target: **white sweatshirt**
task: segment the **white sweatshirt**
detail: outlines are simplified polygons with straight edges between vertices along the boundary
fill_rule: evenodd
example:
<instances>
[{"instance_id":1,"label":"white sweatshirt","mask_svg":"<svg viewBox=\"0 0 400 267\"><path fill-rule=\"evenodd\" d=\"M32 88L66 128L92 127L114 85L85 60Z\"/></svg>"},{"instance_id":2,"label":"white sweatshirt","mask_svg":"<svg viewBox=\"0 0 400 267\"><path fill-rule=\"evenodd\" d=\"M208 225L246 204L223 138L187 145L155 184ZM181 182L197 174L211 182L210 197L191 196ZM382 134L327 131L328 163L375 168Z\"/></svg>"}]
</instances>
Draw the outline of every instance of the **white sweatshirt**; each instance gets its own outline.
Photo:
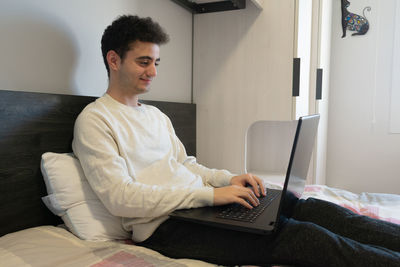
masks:
<instances>
[{"instance_id":1,"label":"white sweatshirt","mask_svg":"<svg viewBox=\"0 0 400 267\"><path fill-rule=\"evenodd\" d=\"M132 232L132 239L137 242L143 241L149 237L161 223L167 219L169 213L176 209L197 207L213 205L213 187L219 187L228 185L233 174L225 170L209 169L197 163L195 157L188 157L183 145L175 134L173 127L168 117L155 107L143 104L137 107L131 107L120 103L107 94L87 106L78 117L74 129L73 151L80 161L88 182L105 206L113 215L123 217L122 222L125 229Z\"/></svg>"}]
</instances>

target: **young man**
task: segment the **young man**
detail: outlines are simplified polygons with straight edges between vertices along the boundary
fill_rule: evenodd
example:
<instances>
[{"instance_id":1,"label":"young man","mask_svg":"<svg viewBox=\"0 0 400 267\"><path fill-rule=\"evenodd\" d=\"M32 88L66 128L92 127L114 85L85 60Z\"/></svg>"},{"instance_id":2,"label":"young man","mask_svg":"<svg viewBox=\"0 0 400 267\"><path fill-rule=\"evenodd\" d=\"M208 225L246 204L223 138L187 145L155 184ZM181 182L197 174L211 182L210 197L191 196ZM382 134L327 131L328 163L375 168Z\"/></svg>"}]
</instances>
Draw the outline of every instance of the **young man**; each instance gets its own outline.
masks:
<instances>
[{"instance_id":1,"label":"young man","mask_svg":"<svg viewBox=\"0 0 400 267\"><path fill-rule=\"evenodd\" d=\"M187 156L184 147L177 137L169 119L156 108L139 102L138 97L149 90L152 80L157 74L157 66L160 61L160 45L168 42L168 37L160 26L149 18L140 18L136 16L121 16L105 30L102 40L102 51L109 78L109 84L106 94L87 106L76 121L73 144L73 151L79 159L89 183L105 206L113 215L123 217L123 226L132 233L132 239L140 245L154 249L170 257L194 258L220 264L252 264L285 263L312 266L394 266L400 264L400 226L357 215L334 204L314 199L298 200L276 236L264 236L221 229L169 219L168 214L176 209L239 203L249 208L258 205L258 196L266 194L261 179L250 174L236 176L225 170L209 169L197 163L195 158ZM246 188L247 184L253 189Z\"/></svg>"}]
</instances>

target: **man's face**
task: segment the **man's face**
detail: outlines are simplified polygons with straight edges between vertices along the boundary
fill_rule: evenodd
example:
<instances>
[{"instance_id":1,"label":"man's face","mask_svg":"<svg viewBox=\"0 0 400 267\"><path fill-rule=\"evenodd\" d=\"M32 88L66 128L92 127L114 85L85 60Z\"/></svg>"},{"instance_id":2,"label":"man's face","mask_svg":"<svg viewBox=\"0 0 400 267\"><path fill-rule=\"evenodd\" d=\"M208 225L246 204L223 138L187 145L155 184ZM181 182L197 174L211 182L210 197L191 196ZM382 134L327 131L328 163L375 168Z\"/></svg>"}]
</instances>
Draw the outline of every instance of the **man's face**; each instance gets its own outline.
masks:
<instances>
[{"instance_id":1,"label":"man's face","mask_svg":"<svg viewBox=\"0 0 400 267\"><path fill-rule=\"evenodd\" d=\"M156 68L160 60L159 55L159 47L157 44L137 41L131 45L131 49L126 53L124 58L121 61L120 66L118 71L119 83L123 90L128 91L134 94L140 94L144 93L148 91L150 87L152 79L158 74Z\"/></svg>"}]
</instances>

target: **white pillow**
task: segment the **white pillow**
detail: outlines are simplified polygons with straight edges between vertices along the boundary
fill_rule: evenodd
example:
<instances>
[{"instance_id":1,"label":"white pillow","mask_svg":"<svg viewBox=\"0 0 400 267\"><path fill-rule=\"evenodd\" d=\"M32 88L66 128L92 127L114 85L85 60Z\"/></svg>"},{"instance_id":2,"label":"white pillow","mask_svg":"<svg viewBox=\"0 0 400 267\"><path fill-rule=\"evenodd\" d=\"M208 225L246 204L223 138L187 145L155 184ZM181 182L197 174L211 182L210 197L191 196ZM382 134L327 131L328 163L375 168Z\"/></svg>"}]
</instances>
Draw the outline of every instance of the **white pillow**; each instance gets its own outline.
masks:
<instances>
[{"instance_id":1,"label":"white pillow","mask_svg":"<svg viewBox=\"0 0 400 267\"><path fill-rule=\"evenodd\" d=\"M47 207L55 214L62 217L62 219L70 231L80 238L86 240L104 240L125 239L130 237L130 233L124 230L122 226L121 217L117 217L110 214L91 188L84 174L79 161L72 153L59 154L48 152L42 155L41 168L47 190L48 196L41 198Z\"/></svg>"}]
</instances>

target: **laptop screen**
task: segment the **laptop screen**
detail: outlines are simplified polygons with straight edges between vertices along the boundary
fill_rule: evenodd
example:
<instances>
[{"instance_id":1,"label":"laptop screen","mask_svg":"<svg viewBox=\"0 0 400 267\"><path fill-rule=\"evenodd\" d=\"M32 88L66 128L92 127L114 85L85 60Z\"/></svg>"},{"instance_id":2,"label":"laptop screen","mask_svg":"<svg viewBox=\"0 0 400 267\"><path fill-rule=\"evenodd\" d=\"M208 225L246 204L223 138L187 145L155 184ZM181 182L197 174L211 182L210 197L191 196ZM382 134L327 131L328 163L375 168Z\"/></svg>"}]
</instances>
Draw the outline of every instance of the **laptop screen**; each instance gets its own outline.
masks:
<instances>
[{"instance_id":1,"label":"laptop screen","mask_svg":"<svg viewBox=\"0 0 400 267\"><path fill-rule=\"evenodd\" d=\"M300 117L297 127L302 129L297 129L296 134L295 141L297 144L292 151L288 169L288 174L290 171L290 178L287 186L287 190L292 193L297 197L300 198L304 190L305 185L315 140L319 119L319 115L311 115L313 116Z\"/></svg>"}]
</instances>

